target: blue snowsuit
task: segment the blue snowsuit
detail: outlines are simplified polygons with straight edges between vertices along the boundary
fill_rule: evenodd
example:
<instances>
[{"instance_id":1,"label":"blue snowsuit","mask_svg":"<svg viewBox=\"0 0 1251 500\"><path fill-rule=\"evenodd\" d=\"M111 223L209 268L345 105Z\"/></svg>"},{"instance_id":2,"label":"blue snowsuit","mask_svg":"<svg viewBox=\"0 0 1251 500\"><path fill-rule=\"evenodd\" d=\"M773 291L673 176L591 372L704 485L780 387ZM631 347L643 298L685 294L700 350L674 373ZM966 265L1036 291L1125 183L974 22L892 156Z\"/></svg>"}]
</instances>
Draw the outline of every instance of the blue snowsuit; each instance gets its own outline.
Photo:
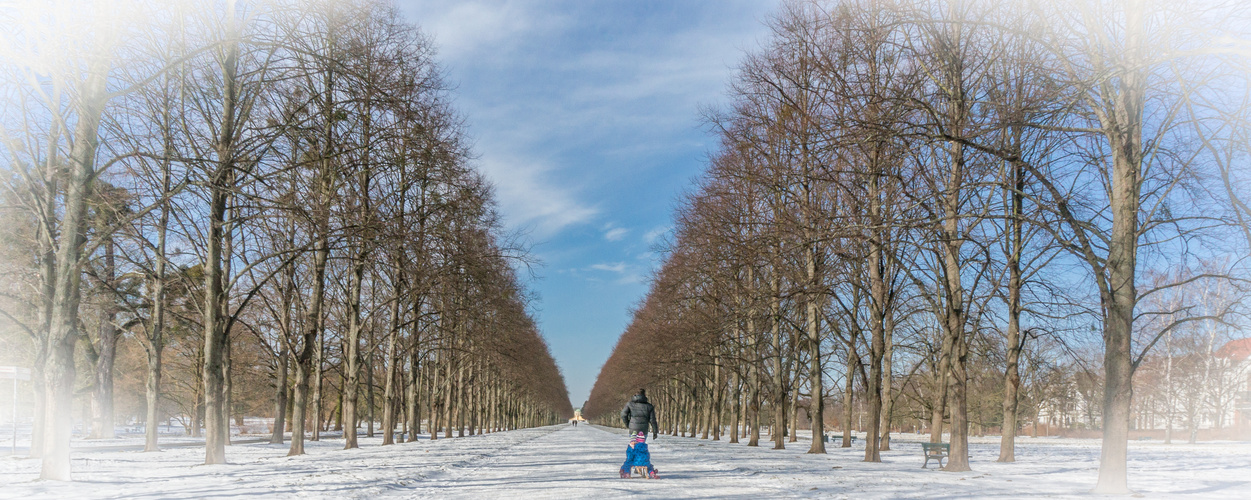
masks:
<instances>
[{"instance_id":1,"label":"blue snowsuit","mask_svg":"<svg viewBox=\"0 0 1251 500\"><path fill-rule=\"evenodd\" d=\"M637 443L632 443L627 446L627 456L625 461L620 470L621 474L627 475L634 466L646 466L649 474L655 470L650 461L650 455L646 442L639 442Z\"/></svg>"}]
</instances>

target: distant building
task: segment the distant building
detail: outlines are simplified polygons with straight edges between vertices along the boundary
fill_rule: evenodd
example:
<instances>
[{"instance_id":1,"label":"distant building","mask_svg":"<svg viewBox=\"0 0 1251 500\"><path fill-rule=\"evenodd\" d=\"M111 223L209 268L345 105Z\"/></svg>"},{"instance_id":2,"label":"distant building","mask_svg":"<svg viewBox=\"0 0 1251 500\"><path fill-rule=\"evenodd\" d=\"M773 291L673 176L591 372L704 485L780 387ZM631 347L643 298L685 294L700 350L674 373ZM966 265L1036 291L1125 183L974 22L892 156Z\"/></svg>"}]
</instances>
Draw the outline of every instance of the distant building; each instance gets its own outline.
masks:
<instances>
[{"instance_id":1,"label":"distant building","mask_svg":"<svg viewBox=\"0 0 1251 500\"><path fill-rule=\"evenodd\" d=\"M1216 352L1215 356L1224 360L1230 364L1230 368L1228 376L1235 391L1233 418L1234 427L1244 432L1251 430L1251 337L1228 342Z\"/></svg>"},{"instance_id":2,"label":"distant building","mask_svg":"<svg viewBox=\"0 0 1251 500\"><path fill-rule=\"evenodd\" d=\"M582 417L580 408L574 410L574 414L573 418L569 419L569 423L578 422L585 422L585 419Z\"/></svg>"},{"instance_id":3,"label":"distant building","mask_svg":"<svg viewBox=\"0 0 1251 500\"><path fill-rule=\"evenodd\" d=\"M1211 351L1208 344L1202 343L1168 353L1161 351L1146 359L1135 371L1131 430L1139 436L1172 439L1251 439L1251 337L1231 341ZM1102 401L1103 383L1099 372L1072 368L1060 371L1043 385L1037 404L1036 423L1046 428L1048 435L1057 427L1063 431L1097 431L1102 428Z\"/></svg>"}]
</instances>

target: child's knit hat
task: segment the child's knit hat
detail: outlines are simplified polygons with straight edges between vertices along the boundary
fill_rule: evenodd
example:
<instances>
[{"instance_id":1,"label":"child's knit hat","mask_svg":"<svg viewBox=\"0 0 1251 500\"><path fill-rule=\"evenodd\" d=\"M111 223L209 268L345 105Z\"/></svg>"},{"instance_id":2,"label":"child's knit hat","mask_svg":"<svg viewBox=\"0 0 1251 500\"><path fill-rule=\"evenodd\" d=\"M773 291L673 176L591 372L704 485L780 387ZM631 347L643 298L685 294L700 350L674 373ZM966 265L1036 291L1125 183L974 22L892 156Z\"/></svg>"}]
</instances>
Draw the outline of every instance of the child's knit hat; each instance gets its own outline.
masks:
<instances>
[{"instance_id":1,"label":"child's knit hat","mask_svg":"<svg viewBox=\"0 0 1251 500\"><path fill-rule=\"evenodd\" d=\"M638 443L643 442L645 442L646 438L646 433L644 432L637 432L633 437L632 442Z\"/></svg>"}]
</instances>

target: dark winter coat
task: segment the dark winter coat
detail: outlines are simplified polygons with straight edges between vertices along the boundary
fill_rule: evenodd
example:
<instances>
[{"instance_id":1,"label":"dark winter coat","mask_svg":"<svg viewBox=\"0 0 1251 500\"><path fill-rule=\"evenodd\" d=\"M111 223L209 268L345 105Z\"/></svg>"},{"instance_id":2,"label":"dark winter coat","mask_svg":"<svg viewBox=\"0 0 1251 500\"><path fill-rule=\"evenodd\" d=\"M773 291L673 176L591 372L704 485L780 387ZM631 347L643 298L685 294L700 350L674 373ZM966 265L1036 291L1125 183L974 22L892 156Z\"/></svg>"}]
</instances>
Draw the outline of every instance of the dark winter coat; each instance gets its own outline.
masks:
<instances>
[{"instance_id":1,"label":"dark winter coat","mask_svg":"<svg viewBox=\"0 0 1251 500\"><path fill-rule=\"evenodd\" d=\"M633 432L642 432L646 433L650 424L653 434L658 433L658 426L653 405L648 402L646 396L639 394L634 396L621 412L621 416L624 424Z\"/></svg>"}]
</instances>

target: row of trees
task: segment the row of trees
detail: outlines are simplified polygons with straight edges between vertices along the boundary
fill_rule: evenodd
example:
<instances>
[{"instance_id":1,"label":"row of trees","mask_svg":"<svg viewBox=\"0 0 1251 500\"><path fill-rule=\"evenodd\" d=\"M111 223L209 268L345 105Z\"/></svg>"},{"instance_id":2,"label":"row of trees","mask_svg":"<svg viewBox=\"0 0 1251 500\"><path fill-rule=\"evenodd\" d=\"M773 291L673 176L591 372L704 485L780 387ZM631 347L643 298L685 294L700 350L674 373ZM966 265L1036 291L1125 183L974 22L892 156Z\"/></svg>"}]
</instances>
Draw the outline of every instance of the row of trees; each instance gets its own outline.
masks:
<instances>
[{"instance_id":1,"label":"row of trees","mask_svg":"<svg viewBox=\"0 0 1251 500\"><path fill-rule=\"evenodd\" d=\"M526 253L502 233L489 184L472 167L472 156L429 39L383 1L37 2L6 8L2 14L3 128L5 243L4 335L15 362L34 366L36 402L33 454L43 457L42 478L69 480L69 448L76 391L89 386L93 437L113 436L113 378L119 345L136 341L146 353L146 449L156 450L164 389L171 384L187 403L192 432L205 429L207 463L223 463L240 392L254 398L263 391L236 388L235 376L273 384L274 440L281 443L284 420L291 422L291 454L302 454L307 431L317 440L332 399L348 448L356 447L358 424L380 414L384 443L393 443L397 427L412 441L427 419L433 436L553 423L572 414L563 380L527 310L529 300L516 269L526 265ZM168 363L193 380L162 378Z\"/></svg>"},{"instance_id":2,"label":"row of trees","mask_svg":"<svg viewBox=\"0 0 1251 500\"><path fill-rule=\"evenodd\" d=\"M1188 324L1224 328L1240 309L1251 231L1245 197L1249 122L1247 8L1234 2L1190 4L1147 0L1046 2L844 0L788 2L768 23L773 36L746 57L729 91L731 104L708 115L721 143L698 185L679 209L667 260L603 370L583 412L607 423L625 396L644 385L658 396L666 427L720 433L729 419L730 439L737 442L741 426L753 446L768 423L778 449L789 424L791 440L802 409L813 431L810 453L822 453L827 400L840 399L844 427L859 406L868 436L864 460L878 462L898 419L927 420L932 441L950 432L951 458L945 470L969 470L970 404L1000 393L997 424L1003 429L1000 461L1012 461L1020 415L1035 413L1043 395L1023 393L1023 382L1044 379L1083 352L1096 351L1103 441L1098 492L1127 492L1125 467L1135 371L1169 332ZM1182 293L1222 286L1226 293Z\"/></svg>"}]
</instances>

